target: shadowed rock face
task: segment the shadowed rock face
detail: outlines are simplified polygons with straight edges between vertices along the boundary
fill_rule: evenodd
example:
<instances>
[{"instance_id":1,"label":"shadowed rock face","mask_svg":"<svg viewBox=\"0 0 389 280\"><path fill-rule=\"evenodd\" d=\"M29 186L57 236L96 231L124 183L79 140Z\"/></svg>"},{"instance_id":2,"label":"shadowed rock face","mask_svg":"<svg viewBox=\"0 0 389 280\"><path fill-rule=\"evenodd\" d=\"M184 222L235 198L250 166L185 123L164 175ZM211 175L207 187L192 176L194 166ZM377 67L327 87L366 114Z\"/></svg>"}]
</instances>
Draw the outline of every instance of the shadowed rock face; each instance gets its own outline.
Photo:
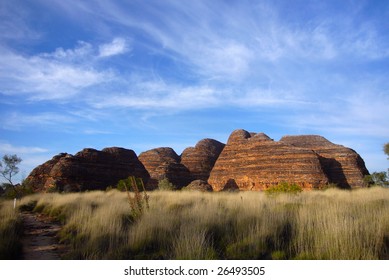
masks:
<instances>
[{"instance_id":1,"label":"shadowed rock face","mask_svg":"<svg viewBox=\"0 0 389 280\"><path fill-rule=\"evenodd\" d=\"M317 186L323 185L329 182L328 178L322 168L318 155L310 149L296 147L280 142L276 142L263 133L250 133L244 130L236 130L231 134L225 147L216 162L208 181L216 191L237 189L242 190L262 190L279 183L283 181L296 183L305 188L313 188Z\"/></svg>"},{"instance_id":2,"label":"shadowed rock face","mask_svg":"<svg viewBox=\"0 0 389 280\"><path fill-rule=\"evenodd\" d=\"M162 148L157 148L147 151L141 153L138 158L143 164L149 173L151 177L152 178L157 177L161 174L156 173L156 171L157 167L166 162L171 163L179 163L180 159L180 158L172 148L166 147L160 147Z\"/></svg>"},{"instance_id":3,"label":"shadowed rock face","mask_svg":"<svg viewBox=\"0 0 389 280\"><path fill-rule=\"evenodd\" d=\"M223 149L225 145L218 141L211 139L203 139L197 143L195 147L186 148L183 152L181 156L181 163L186 166L189 170L191 174L193 180L199 179L204 181L208 180L211 171L216 161Z\"/></svg>"},{"instance_id":4,"label":"shadowed rock face","mask_svg":"<svg viewBox=\"0 0 389 280\"><path fill-rule=\"evenodd\" d=\"M280 142L292 145L296 147L299 147L311 149L317 153L323 169L328 178L331 183L335 183L342 188L351 188L362 187L364 186L363 179L364 176L369 174L364 162L360 155L353 150L345 147L341 145L337 145L329 141L325 137L314 135L303 135L301 136L284 136L280 141Z\"/></svg>"},{"instance_id":5,"label":"shadowed rock face","mask_svg":"<svg viewBox=\"0 0 389 280\"><path fill-rule=\"evenodd\" d=\"M139 159L146 168L149 173L151 178L148 183L149 189L154 189L158 187L158 181L162 179L166 178L178 188L181 188L188 185L192 181L198 179L207 180L216 160L224 147L224 144L212 139L203 139L197 143L195 147L191 147L184 150L180 158L172 148L163 147L154 149L144 152L139 155Z\"/></svg>"},{"instance_id":6,"label":"shadowed rock face","mask_svg":"<svg viewBox=\"0 0 389 280\"><path fill-rule=\"evenodd\" d=\"M160 147L162 148L157 148L144 152L139 155L139 159L143 164L149 173L150 175L150 179L147 185L149 189L154 189L158 187L158 181L166 178L174 185L179 188L187 185L191 180L190 172L184 165L180 164L180 158L172 148L166 147Z\"/></svg>"},{"instance_id":7,"label":"shadowed rock face","mask_svg":"<svg viewBox=\"0 0 389 280\"><path fill-rule=\"evenodd\" d=\"M146 183L149 178L148 173L133 151L121 148L112 147L104 149L100 151L93 149L84 149L73 156L69 154L61 154L34 169L27 178L32 187L36 191L44 191L54 187L61 191L105 190L109 185L114 185L120 180L132 176L141 177Z\"/></svg>"},{"instance_id":8,"label":"shadowed rock face","mask_svg":"<svg viewBox=\"0 0 389 280\"><path fill-rule=\"evenodd\" d=\"M180 163L176 163L166 162L161 164L161 165L157 167L156 172L160 177L155 178L157 182L157 186L159 180L166 178L178 189L180 189L183 187L188 185L191 181L191 175L189 171L185 166Z\"/></svg>"}]
</instances>

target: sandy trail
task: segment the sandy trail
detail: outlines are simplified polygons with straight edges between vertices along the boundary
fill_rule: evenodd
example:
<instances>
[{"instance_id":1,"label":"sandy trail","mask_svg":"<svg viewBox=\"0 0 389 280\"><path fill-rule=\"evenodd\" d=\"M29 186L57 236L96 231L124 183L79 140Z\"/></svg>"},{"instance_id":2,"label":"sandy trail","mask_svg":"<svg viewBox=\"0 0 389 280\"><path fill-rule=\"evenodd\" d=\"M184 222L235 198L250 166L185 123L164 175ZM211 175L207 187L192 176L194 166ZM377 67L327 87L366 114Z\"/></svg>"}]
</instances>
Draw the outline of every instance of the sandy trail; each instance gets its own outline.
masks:
<instances>
[{"instance_id":1,"label":"sandy trail","mask_svg":"<svg viewBox=\"0 0 389 280\"><path fill-rule=\"evenodd\" d=\"M24 233L22 242L23 248L22 259L27 260L60 260L62 255L65 251L66 247L58 242L57 234L61 228L61 225L52 221L48 218L42 215L36 215L38 214L23 212L22 216L24 227Z\"/></svg>"}]
</instances>

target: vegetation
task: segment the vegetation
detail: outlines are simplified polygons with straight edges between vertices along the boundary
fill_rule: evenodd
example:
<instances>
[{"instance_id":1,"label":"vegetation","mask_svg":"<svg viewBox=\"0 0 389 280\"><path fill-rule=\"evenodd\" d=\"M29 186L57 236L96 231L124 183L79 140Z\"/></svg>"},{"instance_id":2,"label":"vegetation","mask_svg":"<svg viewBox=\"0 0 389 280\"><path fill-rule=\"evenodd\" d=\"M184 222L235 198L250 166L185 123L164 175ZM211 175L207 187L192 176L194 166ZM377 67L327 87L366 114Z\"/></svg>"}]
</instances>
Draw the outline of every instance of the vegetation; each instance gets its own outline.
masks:
<instances>
[{"instance_id":1,"label":"vegetation","mask_svg":"<svg viewBox=\"0 0 389 280\"><path fill-rule=\"evenodd\" d=\"M2 159L2 161L0 161L0 175L6 180L8 185L13 188L16 194L18 193L13 182L13 178L18 172L19 174L19 169L17 165L23 160L20 158L15 154L16 155L4 155Z\"/></svg>"},{"instance_id":2,"label":"vegetation","mask_svg":"<svg viewBox=\"0 0 389 280\"><path fill-rule=\"evenodd\" d=\"M161 191L150 193L149 209L135 219L128 206L128 198L125 193L116 191L63 194L42 194L29 196L22 199L23 207L52 216L63 223L64 227L60 233L61 241L69 244L71 249L65 257L71 259L389 259L389 188L374 187L352 191L345 191L334 189L312 192L300 192L295 195L284 194L269 196L259 192L215 193L187 192L169 192Z\"/></svg>"},{"instance_id":3,"label":"vegetation","mask_svg":"<svg viewBox=\"0 0 389 280\"><path fill-rule=\"evenodd\" d=\"M365 183L369 185L375 185L383 187L389 187L389 180L387 172L374 172L370 175L366 175L364 178Z\"/></svg>"},{"instance_id":4,"label":"vegetation","mask_svg":"<svg viewBox=\"0 0 389 280\"><path fill-rule=\"evenodd\" d=\"M13 210L13 202L8 200L9 201L0 201L0 259L17 259L20 255L22 248L20 241L23 231L22 227L22 223L17 211Z\"/></svg>"},{"instance_id":5,"label":"vegetation","mask_svg":"<svg viewBox=\"0 0 389 280\"><path fill-rule=\"evenodd\" d=\"M33 194L33 191L29 184L27 180L23 180L22 184L18 184L13 186L11 184L7 183L3 183L1 186L2 190L3 188L3 192L2 196L7 199L20 198L23 196Z\"/></svg>"},{"instance_id":6,"label":"vegetation","mask_svg":"<svg viewBox=\"0 0 389 280\"><path fill-rule=\"evenodd\" d=\"M126 191L127 195L128 203L130 204L131 212L131 218L135 219L139 218L145 210L149 208L149 197L146 192L142 178L138 178L131 176L126 179L120 180L117 185L118 190ZM132 191L133 195L129 192ZM142 196L141 191L143 194Z\"/></svg>"},{"instance_id":7,"label":"vegetation","mask_svg":"<svg viewBox=\"0 0 389 280\"><path fill-rule=\"evenodd\" d=\"M170 179L165 178L160 180L159 179L158 186L158 190L167 191L171 191L176 190L176 187L168 180Z\"/></svg>"},{"instance_id":8,"label":"vegetation","mask_svg":"<svg viewBox=\"0 0 389 280\"><path fill-rule=\"evenodd\" d=\"M299 193L303 191L302 187L295 183L282 182L265 190L266 193L269 194L277 194L284 193L295 194Z\"/></svg>"},{"instance_id":9,"label":"vegetation","mask_svg":"<svg viewBox=\"0 0 389 280\"><path fill-rule=\"evenodd\" d=\"M380 172L374 172L371 174L364 177L364 181L367 186L376 185L383 187L389 187L389 168L387 172L384 171ZM389 160L389 143L386 143L383 147L384 153L387 155Z\"/></svg>"}]
</instances>

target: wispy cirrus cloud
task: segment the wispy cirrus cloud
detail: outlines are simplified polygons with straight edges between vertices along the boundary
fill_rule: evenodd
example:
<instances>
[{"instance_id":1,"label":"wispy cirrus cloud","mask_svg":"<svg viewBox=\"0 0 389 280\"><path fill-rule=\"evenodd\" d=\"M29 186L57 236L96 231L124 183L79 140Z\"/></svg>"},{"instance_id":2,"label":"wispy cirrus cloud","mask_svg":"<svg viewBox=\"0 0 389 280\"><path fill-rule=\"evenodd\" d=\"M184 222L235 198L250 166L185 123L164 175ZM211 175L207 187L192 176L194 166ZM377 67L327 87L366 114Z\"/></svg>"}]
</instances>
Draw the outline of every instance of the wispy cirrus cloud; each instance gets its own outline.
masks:
<instances>
[{"instance_id":1,"label":"wispy cirrus cloud","mask_svg":"<svg viewBox=\"0 0 389 280\"><path fill-rule=\"evenodd\" d=\"M0 140L0 153L3 154L29 154L40 153L44 153L48 152L48 149L43 148L39 147L18 146L16 146L6 142Z\"/></svg>"},{"instance_id":2,"label":"wispy cirrus cloud","mask_svg":"<svg viewBox=\"0 0 389 280\"><path fill-rule=\"evenodd\" d=\"M20 1L16 0L11 2L9 1L1 1L0 6L0 42L5 41L24 40L35 41L42 37L41 33L30 26L29 20L30 12Z\"/></svg>"},{"instance_id":3,"label":"wispy cirrus cloud","mask_svg":"<svg viewBox=\"0 0 389 280\"><path fill-rule=\"evenodd\" d=\"M104 68L99 65L99 58L122 54L130 50L124 38L116 38L109 44L102 44L96 48L87 42L79 41L76 47L72 49L68 49L58 48L54 51L50 53L40 53L33 55L27 55L16 52L5 47L0 47L0 59L2 62L0 65L0 91L6 95L24 95L30 100L68 100L76 95L82 95L83 91L89 88L105 84L114 80L114 73L108 68Z\"/></svg>"},{"instance_id":4,"label":"wispy cirrus cloud","mask_svg":"<svg viewBox=\"0 0 389 280\"><path fill-rule=\"evenodd\" d=\"M77 122L77 119L69 115L64 112L53 112L29 113L21 113L16 111L14 112L3 112L2 116L2 120L0 124L1 128L9 130L19 130L24 129L27 127L42 127L47 128L60 125L75 123Z\"/></svg>"},{"instance_id":5,"label":"wispy cirrus cloud","mask_svg":"<svg viewBox=\"0 0 389 280\"><path fill-rule=\"evenodd\" d=\"M160 112L166 109L177 111L181 111L196 108L209 108L219 105L222 99L223 92L215 90L214 88L206 86L186 86L173 83L166 83L162 81L151 80L146 78L141 78L137 76L132 78L127 81L122 81L125 85L122 84L122 91L106 95L102 95L92 96L87 102L95 108L109 108L113 107L120 108L132 108L147 111L151 111Z\"/></svg>"}]
</instances>

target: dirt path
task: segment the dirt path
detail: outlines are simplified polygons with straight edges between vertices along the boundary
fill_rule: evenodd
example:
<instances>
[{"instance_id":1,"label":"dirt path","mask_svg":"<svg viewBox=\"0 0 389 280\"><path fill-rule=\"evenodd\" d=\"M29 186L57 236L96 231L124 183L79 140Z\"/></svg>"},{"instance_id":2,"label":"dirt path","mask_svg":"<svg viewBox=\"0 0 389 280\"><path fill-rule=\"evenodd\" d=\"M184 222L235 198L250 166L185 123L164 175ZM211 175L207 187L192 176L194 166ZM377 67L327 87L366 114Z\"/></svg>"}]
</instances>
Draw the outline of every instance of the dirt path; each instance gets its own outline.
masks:
<instances>
[{"instance_id":1,"label":"dirt path","mask_svg":"<svg viewBox=\"0 0 389 280\"><path fill-rule=\"evenodd\" d=\"M58 232L61 228L60 224L55 223L43 215L39 215L25 212L21 214L22 216L24 227L24 233L22 242L23 248L22 259L27 260L57 260L61 259L61 255L65 252L65 246L58 243L58 239L56 236Z\"/></svg>"}]
</instances>

